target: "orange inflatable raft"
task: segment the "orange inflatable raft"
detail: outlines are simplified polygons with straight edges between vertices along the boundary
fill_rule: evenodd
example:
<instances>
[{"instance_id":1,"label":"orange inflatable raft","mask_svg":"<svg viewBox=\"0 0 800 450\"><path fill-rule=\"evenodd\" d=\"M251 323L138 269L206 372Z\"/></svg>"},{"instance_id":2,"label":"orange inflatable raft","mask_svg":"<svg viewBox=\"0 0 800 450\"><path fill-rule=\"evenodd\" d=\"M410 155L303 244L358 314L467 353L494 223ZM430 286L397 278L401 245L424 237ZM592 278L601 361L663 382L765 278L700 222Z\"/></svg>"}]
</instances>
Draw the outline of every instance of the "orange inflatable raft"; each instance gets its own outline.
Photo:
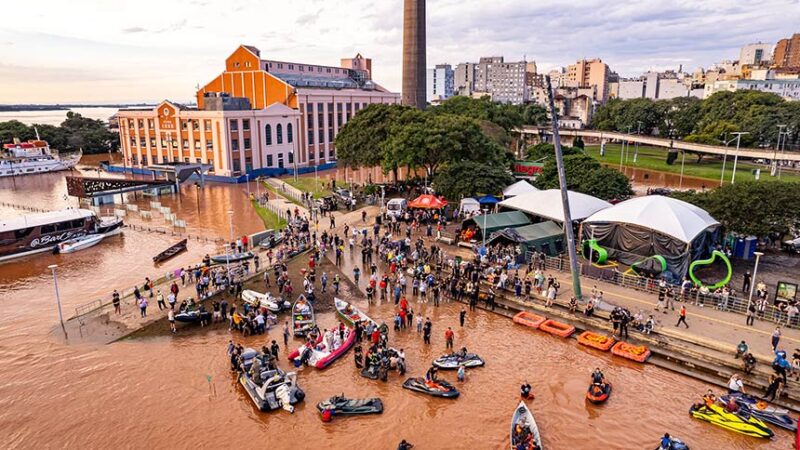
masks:
<instances>
[{"instance_id":1,"label":"orange inflatable raft","mask_svg":"<svg viewBox=\"0 0 800 450\"><path fill-rule=\"evenodd\" d=\"M583 345L591 347L602 351L606 351L610 350L615 343L615 339L610 337L588 331L584 331L578 338L578 342Z\"/></svg>"},{"instance_id":2,"label":"orange inflatable raft","mask_svg":"<svg viewBox=\"0 0 800 450\"><path fill-rule=\"evenodd\" d=\"M612 354L626 358L638 362L645 362L651 354L650 350L647 347L634 345L624 342L619 342L612 347Z\"/></svg>"},{"instance_id":3,"label":"orange inflatable raft","mask_svg":"<svg viewBox=\"0 0 800 450\"><path fill-rule=\"evenodd\" d=\"M517 314L512 318L513 322L521 325L530 327L536 329L538 329L542 323L546 321L546 318L533 313L523 311Z\"/></svg>"},{"instance_id":4,"label":"orange inflatable raft","mask_svg":"<svg viewBox=\"0 0 800 450\"><path fill-rule=\"evenodd\" d=\"M575 332L575 328L576 327L555 321L551 319L542 323L539 327L539 329L548 333L561 337L565 338L570 336Z\"/></svg>"}]
</instances>

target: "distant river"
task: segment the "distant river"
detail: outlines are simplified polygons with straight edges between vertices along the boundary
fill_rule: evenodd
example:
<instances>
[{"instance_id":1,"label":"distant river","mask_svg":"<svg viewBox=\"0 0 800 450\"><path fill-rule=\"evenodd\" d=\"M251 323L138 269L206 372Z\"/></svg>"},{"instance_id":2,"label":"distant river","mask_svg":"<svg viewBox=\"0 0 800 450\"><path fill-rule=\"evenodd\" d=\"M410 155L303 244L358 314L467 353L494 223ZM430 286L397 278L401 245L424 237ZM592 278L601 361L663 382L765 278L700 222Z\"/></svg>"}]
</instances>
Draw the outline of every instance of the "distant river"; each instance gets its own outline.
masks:
<instances>
[{"instance_id":1,"label":"distant river","mask_svg":"<svg viewBox=\"0 0 800 450\"><path fill-rule=\"evenodd\" d=\"M49 111L0 111L0 122L4 121L17 120L29 125L34 124L60 125L66 118L67 110L53 110ZM70 109L73 111L80 114L84 117L106 121L117 112L119 108L105 107L81 107Z\"/></svg>"}]
</instances>

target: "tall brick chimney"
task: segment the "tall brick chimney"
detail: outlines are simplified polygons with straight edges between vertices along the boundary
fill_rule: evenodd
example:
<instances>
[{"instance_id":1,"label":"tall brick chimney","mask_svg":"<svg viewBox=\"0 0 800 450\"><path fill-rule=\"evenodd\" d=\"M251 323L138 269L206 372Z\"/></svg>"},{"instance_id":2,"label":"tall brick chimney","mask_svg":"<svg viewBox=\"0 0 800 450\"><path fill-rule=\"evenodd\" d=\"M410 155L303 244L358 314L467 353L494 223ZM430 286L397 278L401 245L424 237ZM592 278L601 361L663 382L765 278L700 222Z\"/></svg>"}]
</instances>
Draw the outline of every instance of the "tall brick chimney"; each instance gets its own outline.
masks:
<instances>
[{"instance_id":1,"label":"tall brick chimney","mask_svg":"<svg viewBox=\"0 0 800 450\"><path fill-rule=\"evenodd\" d=\"M404 0L403 52L402 104L422 109L426 108L426 27L425 0Z\"/></svg>"}]
</instances>

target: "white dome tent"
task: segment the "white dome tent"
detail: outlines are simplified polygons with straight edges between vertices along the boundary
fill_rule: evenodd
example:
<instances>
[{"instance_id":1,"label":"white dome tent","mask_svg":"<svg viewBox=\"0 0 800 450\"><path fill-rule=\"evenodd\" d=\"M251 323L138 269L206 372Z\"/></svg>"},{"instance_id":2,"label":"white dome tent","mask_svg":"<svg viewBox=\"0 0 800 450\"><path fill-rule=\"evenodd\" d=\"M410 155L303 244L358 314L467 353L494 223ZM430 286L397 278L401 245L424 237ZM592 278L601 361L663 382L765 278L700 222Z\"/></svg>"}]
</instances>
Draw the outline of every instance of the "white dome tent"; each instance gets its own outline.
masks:
<instances>
[{"instance_id":1,"label":"white dome tent","mask_svg":"<svg viewBox=\"0 0 800 450\"><path fill-rule=\"evenodd\" d=\"M583 222L583 237L588 239L593 234L599 245L610 251L610 256L625 264L630 264L655 255L661 255L666 259L668 270L679 279L687 273L689 264L692 260L705 254L713 243L712 234L720 224L704 210L686 202L658 194L630 199L593 214Z\"/></svg>"},{"instance_id":2,"label":"white dome tent","mask_svg":"<svg viewBox=\"0 0 800 450\"><path fill-rule=\"evenodd\" d=\"M560 189L550 189L548 190L539 190L525 194L518 195L500 202L498 206L524 212L524 213L563 223L565 218ZM567 191L570 205L571 220L579 222L597 212L613 206L609 203L589 195L571 191Z\"/></svg>"},{"instance_id":3,"label":"white dome tent","mask_svg":"<svg viewBox=\"0 0 800 450\"><path fill-rule=\"evenodd\" d=\"M503 191L503 198L508 198L537 191L540 190L533 186L525 180L521 180L517 182L506 187Z\"/></svg>"}]
</instances>

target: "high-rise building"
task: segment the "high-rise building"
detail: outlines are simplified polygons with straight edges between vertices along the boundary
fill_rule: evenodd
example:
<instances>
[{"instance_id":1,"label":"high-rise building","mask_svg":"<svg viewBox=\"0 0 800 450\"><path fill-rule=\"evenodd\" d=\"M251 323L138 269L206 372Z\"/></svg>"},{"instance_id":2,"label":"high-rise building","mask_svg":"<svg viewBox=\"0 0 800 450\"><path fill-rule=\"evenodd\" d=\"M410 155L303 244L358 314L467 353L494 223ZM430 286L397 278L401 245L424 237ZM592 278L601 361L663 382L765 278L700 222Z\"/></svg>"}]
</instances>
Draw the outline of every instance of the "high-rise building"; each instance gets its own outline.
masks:
<instances>
[{"instance_id":1,"label":"high-rise building","mask_svg":"<svg viewBox=\"0 0 800 450\"><path fill-rule=\"evenodd\" d=\"M596 101L605 102L608 98L608 82L609 70L607 65L597 58L588 61L584 59L577 61L576 64L569 65L567 69L566 84L568 86L582 88L592 86L596 87L597 96Z\"/></svg>"},{"instance_id":2,"label":"high-rise building","mask_svg":"<svg viewBox=\"0 0 800 450\"><path fill-rule=\"evenodd\" d=\"M773 60L774 60L774 65L779 68L795 68L800 67L800 33L796 33L790 38L779 40L775 48Z\"/></svg>"},{"instance_id":3,"label":"high-rise building","mask_svg":"<svg viewBox=\"0 0 800 450\"><path fill-rule=\"evenodd\" d=\"M426 105L426 23L426 15L425 10L426 0L404 0L403 54L402 104L413 106L423 110Z\"/></svg>"},{"instance_id":4,"label":"high-rise building","mask_svg":"<svg viewBox=\"0 0 800 450\"><path fill-rule=\"evenodd\" d=\"M225 60L225 71L197 91L197 108L191 108L166 101L154 108L129 109L118 111L120 144L128 166L143 167L153 163L189 162L211 164L214 176L239 177L247 173L328 163L336 160L335 137L346 122L371 103L399 103L400 95L386 90L370 79L371 62L360 55L342 61L342 67L261 59L260 52L256 47L242 45Z\"/></svg>"},{"instance_id":5,"label":"high-rise building","mask_svg":"<svg viewBox=\"0 0 800 450\"><path fill-rule=\"evenodd\" d=\"M439 64L432 69L428 69L427 78L427 98L428 102L440 101L454 96L454 72L452 68L449 64Z\"/></svg>"},{"instance_id":6,"label":"high-rise building","mask_svg":"<svg viewBox=\"0 0 800 450\"><path fill-rule=\"evenodd\" d=\"M503 103L522 104L529 100L529 88L526 82L527 62L523 61L517 62L505 62L503 57L499 56L492 57L482 57L477 64L473 63L463 63L458 65L454 76L456 89L459 95L485 94L490 96L495 101Z\"/></svg>"},{"instance_id":7,"label":"high-rise building","mask_svg":"<svg viewBox=\"0 0 800 450\"><path fill-rule=\"evenodd\" d=\"M757 66L771 62L773 45L759 42L757 43L748 44L742 47L740 51L739 64L742 65L753 65Z\"/></svg>"}]
</instances>

